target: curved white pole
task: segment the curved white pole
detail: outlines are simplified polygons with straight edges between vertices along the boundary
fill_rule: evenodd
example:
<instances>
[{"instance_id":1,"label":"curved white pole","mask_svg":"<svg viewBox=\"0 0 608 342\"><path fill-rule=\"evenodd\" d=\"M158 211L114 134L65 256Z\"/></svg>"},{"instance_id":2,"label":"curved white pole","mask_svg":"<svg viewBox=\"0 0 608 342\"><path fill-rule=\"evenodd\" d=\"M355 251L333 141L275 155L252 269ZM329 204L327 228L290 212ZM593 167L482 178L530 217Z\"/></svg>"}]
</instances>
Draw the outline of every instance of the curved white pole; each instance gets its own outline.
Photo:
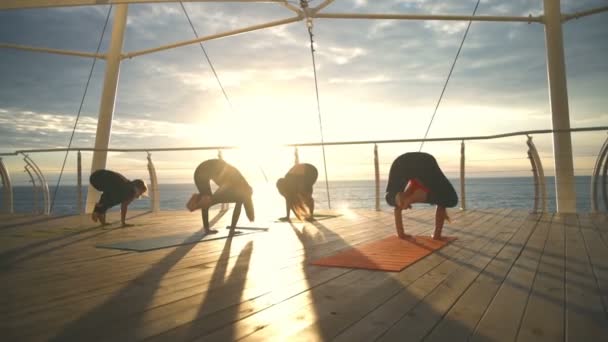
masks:
<instances>
[{"instance_id":1,"label":"curved white pole","mask_svg":"<svg viewBox=\"0 0 608 342\"><path fill-rule=\"evenodd\" d=\"M77 186L78 214L81 215L83 214L82 195L82 160L81 151L78 151L77 156Z\"/></svg>"},{"instance_id":2,"label":"curved white pole","mask_svg":"<svg viewBox=\"0 0 608 342\"><path fill-rule=\"evenodd\" d=\"M149 191L151 195L151 208L152 212L160 212L160 196L158 187L158 183L157 176L154 165L151 158L151 154L148 152L147 158L148 162L148 168L151 185Z\"/></svg>"},{"instance_id":3,"label":"curved white pole","mask_svg":"<svg viewBox=\"0 0 608 342\"><path fill-rule=\"evenodd\" d=\"M529 148L528 153L531 163L535 186L535 191L534 212L538 212L538 203L540 199L542 210L542 212L548 212L548 205L546 187L546 183L543 169L541 160L537 150L531 136L528 136L527 144Z\"/></svg>"},{"instance_id":4,"label":"curved white pole","mask_svg":"<svg viewBox=\"0 0 608 342\"><path fill-rule=\"evenodd\" d=\"M29 166L36 176L40 184L40 189L42 193L44 203L43 204L43 214L48 215L50 214L50 196L49 191L48 184L41 169L38 166L28 155L24 155L24 160Z\"/></svg>"},{"instance_id":5,"label":"curved white pole","mask_svg":"<svg viewBox=\"0 0 608 342\"><path fill-rule=\"evenodd\" d=\"M460 209L462 210L466 210L466 193L465 180L466 182L465 175L465 144L464 140L461 141L460 158L460 202L461 204Z\"/></svg>"},{"instance_id":6,"label":"curved white pole","mask_svg":"<svg viewBox=\"0 0 608 342\"><path fill-rule=\"evenodd\" d=\"M380 205L380 178L379 161L378 148L377 144L374 144L374 157L375 179L375 208L376 212L381 210Z\"/></svg>"},{"instance_id":7,"label":"curved white pole","mask_svg":"<svg viewBox=\"0 0 608 342\"><path fill-rule=\"evenodd\" d=\"M5 213L11 214L14 212L13 195L12 183L11 182L10 175L1 158L0 159L0 177L2 181L3 188L2 197L2 206L1 210Z\"/></svg>"},{"instance_id":8,"label":"curved white pole","mask_svg":"<svg viewBox=\"0 0 608 342\"><path fill-rule=\"evenodd\" d=\"M598 212L598 190L597 192L598 185L598 181L600 177L601 170L605 160L606 160L608 164L608 137L601 148L596 161L592 175L591 182L591 209L593 213Z\"/></svg>"}]
</instances>

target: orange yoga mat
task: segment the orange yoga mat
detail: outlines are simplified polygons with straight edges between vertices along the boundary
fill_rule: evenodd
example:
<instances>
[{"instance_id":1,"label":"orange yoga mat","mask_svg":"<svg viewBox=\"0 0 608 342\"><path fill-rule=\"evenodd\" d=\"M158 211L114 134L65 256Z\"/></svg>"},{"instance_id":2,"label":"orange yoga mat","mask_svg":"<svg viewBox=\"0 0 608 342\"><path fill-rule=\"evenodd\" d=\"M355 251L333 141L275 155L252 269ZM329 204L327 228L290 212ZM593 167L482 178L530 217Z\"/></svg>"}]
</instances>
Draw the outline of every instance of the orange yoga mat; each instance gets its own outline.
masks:
<instances>
[{"instance_id":1,"label":"orange yoga mat","mask_svg":"<svg viewBox=\"0 0 608 342\"><path fill-rule=\"evenodd\" d=\"M336 254L313 261L312 265L370 269L374 270L393 271L397 272L403 269L444 246L457 238L453 237L443 237L442 240L435 240L428 236L413 236L406 239L401 239L396 236L392 236L379 240L363 244L341 251Z\"/></svg>"}]
</instances>

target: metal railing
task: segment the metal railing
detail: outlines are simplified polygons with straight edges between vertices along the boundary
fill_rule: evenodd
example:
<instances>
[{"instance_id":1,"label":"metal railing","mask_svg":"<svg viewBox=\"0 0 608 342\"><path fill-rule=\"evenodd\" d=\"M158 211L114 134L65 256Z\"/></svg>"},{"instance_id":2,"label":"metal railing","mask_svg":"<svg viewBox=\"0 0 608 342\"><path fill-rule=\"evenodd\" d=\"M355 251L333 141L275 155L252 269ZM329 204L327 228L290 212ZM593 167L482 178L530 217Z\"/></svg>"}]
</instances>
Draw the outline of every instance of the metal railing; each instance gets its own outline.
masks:
<instances>
[{"instance_id":1,"label":"metal railing","mask_svg":"<svg viewBox=\"0 0 608 342\"><path fill-rule=\"evenodd\" d=\"M325 142L324 146L353 145L373 145L373 155L375 186L375 209L380 210L381 197L378 144L425 142L442 142L461 141L460 158L460 206L463 210L467 208L465 186L466 175L465 162L465 141L487 140L520 136L527 137L526 143L528 147L527 157L530 161L532 174L534 181L534 198L533 211L548 211L548 205L544 171L540 157L530 135L537 134L546 134L558 132L577 132L608 131L608 126L576 128L566 130L532 130L482 136L467 136L436 138L357 141ZM41 192L43 201L42 212L49 215L49 200L48 185L42 172L34 162L29 155L35 153L78 151L77 168L79 213L82 213L81 175L82 169L80 153L84 151L97 151L93 148L77 148L39 149L19 150L9 153L0 153L0 156L24 155L26 164L25 171L30 175L36 202L40 196L36 194ZM122 148L112 148L104 150L110 152L147 152L147 166L151 184L149 191L151 202L151 211L155 212L160 210L160 195L155 167L152 161L152 152L196 151L213 150L218 150L218 158L222 158L222 150L238 149L238 146L211 146L205 147L147 148L126 149ZM608 211L608 175L608 138L599 151L592 176L591 187L591 209L597 212L600 192ZM0 159L0 168L3 185L3 193L2 212L12 212L12 187L8 171ZM321 142L280 145L284 147L293 147L295 163L299 161L299 148L321 146Z\"/></svg>"},{"instance_id":2,"label":"metal railing","mask_svg":"<svg viewBox=\"0 0 608 342\"><path fill-rule=\"evenodd\" d=\"M599 152L595 165L594 170L592 175L591 186L591 208L593 212L598 212L598 188L601 189L603 200L608 211L608 190L607 186L608 170L608 137Z\"/></svg>"},{"instance_id":3,"label":"metal railing","mask_svg":"<svg viewBox=\"0 0 608 342\"><path fill-rule=\"evenodd\" d=\"M540 206L542 212L546 212L548 208L545 177L544 174L544 170L542 166L541 160L531 136L528 136L527 142L526 142L529 148L528 152L528 156L530 160L534 179L535 196L534 201L534 206L533 211L538 213L539 209L539 199L541 203Z\"/></svg>"},{"instance_id":4,"label":"metal railing","mask_svg":"<svg viewBox=\"0 0 608 342\"><path fill-rule=\"evenodd\" d=\"M11 179L8 170L5 166L3 162L2 158L0 158L0 176L2 183L3 187L2 196L2 206L0 209L1 212L4 213L12 214L14 210L13 196Z\"/></svg>"}]
</instances>

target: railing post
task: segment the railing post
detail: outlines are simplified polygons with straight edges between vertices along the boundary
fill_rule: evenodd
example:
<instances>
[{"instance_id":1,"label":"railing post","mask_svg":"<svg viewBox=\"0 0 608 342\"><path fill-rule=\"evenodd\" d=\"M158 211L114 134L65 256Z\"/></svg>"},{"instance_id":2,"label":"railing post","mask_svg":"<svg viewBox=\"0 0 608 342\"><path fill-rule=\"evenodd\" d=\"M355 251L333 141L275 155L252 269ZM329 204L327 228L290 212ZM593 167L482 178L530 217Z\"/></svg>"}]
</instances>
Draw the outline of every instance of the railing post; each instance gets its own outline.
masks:
<instances>
[{"instance_id":1,"label":"railing post","mask_svg":"<svg viewBox=\"0 0 608 342\"><path fill-rule=\"evenodd\" d=\"M48 215L50 214L50 210L49 191L48 184L41 170L37 165L28 155L24 155L24 160L34 173L38 179L40 184L40 188L42 192L44 204L43 205L43 211L42 209L43 214Z\"/></svg>"},{"instance_id":2,"label":"railing post","mask_svg":"<svg viewBox=\"0 0 608 342\"><path fill-rule=\"evenodd\" d=\"M606 210L607 212L608 210L608 161L607 159L604 164L602 176L602 190L603 198Z\"/></svg>"},{"instance_id":3,"label":"railing post","mask_svg":"<svg viewBox=\"0 0 608 342\"><path fill-rule=\"evenodd\" d=\"M34 202L32 209L33 213L37 214L40 213L38 209L39 207L39 203L38 190L37 186L36 181L32 173L32 169L31 165L26 163L24 170L26 171L30 178L32 185L33 196Z\"/></svg>"},{"instance_id":4,"label":"railing post","mask_svg":"<svg viewBox=\"0 0 608 342\"><path fill-rule=\"evenodd\" d=\"M598 192L597 194L598 181L600 178L600 176L602 165L606 162L608 166L608 159L606 158L608 153L608 138L607 138L600 150L597 158L592 176L591 183L591 209L594 213L598 211ZM603 187L602 185L604 199L607 197L606 192L606 179L602 177L603 183ZM607 207L608 210L608 203L605 203Z\"/></svg>"},{"instance_id":5,"label":"railing post","mask_svg":"<svg viewBox=\"0 0 608 342\"><path fill-rule=\"evenodd\" d=\"M378 148L377 144L374 144L374 156L375 178L375 207L376 211L380 211L380 176L379 165Z\"/></svg>"},{"instance_id":6,"label":"railing post","mask_svg":"<svg viewBox=\"0 0 608 342\"><path fill-rule=\"evenodd\" d=\"M221 203L221 211L223 211L228 210L229 206L227 203ZM218 156L217 154L218 159L223 160L223 157L222 150L218 150Z\"/></svg>"},{"instance_id":7,"label":"railing post","mask_svg":"<svg viewBox=\"0 0 608 342\"><path fill-rule=\"evenodd\" d=\"M296 165L300 163L299 157L299 153L298 148L296 145L294 148L294 164Z\"/></svg>"},{"instance_id":8,"label":"railing post","mask_svg":"<svg viewBox=\"0 0 608 342\"><path fill-rule=\"evenodd\" d=\"M531 170L533 174L534 186L534 197L533 212L536 213L538 212L539 189L539 181L536 166L534 159L530 150L528 150L528 157L531 163L532 170L531 168Z\"/></svg>"},{"instance_id":9,"label":"railing post","mask_svg":"<svg viewBox=\"0 0 608 342\"><path fill-rule=\"evenodd\" d=\"M1 211L4 213L12 214L14 211L13 195L13 191L11 182L10 175L3 162L1 157L0 159L0 175L2 182L3 187L2 200L2 206Z\"/></svg>"},{"instance_id":10,"label":"railing post","mask_svg":"<svg viewBox=\"0 0 608 342\"><path fill-rule=\"evenodd\" d=\"M462 210L466 210L466 204L465 181L465 144L464 140L461 141L460 158L460 202L461 204L460 209Z\"/></svg>"},{"instance_id":11,"label":"railing post","mask_svg":"<svg viewBox=\"0 0 608 342\"><path fill-rule=\"evenodd\" d=\"M528 153L531 162L533 174L535 179L535 205L534 210L537 211L538 209L538 203L537 201L540 197L542 209L543 213L548 211L548 206L544 173L541 161L538 153L531 136L528 136L527 144L529 148Z\"/></svg>"},{"instance_id":12,"label":"railing post","mask_svg":"<svg viewBox=\"0 0 608 342\"><path fill-rule=\"evenodd\" d=\"M151 159L151 153L147 152L147 156L148 164L147 163L151 185L150 183L151 203L151 212L160 212L160 195L159 193L157 177L154 165Z\"/></svg>"},{"instance_id":13,"label":"railing post","mask_svg":"<svg viewBox=\"0 0 608 342\"><path fill-rule=\"evenodd\" d=\"M78 214L81 215L84 213L82 199L82 166L81 151L79 150L77 154L77 186Z\"/></svg>"}]
</instances>

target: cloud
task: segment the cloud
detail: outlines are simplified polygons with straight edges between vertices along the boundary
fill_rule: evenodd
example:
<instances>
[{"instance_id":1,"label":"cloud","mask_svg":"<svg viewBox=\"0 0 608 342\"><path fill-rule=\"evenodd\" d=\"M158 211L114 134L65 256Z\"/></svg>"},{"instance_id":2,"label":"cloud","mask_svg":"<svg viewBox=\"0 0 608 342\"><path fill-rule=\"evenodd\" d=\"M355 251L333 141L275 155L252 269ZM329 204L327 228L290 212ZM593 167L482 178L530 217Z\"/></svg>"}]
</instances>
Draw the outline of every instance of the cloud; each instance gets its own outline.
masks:
<instances>
[{"instance_id":1,"label":"cloud","mask_svg":"<svg viewBox=\"0 0 608 342\"><path fill-rule=\"evenodd\" d=\"M0 125L2 129L1 145L16 149L31 148L66 148L75 122L75 116L49 113L40 113L28 111L13 111L9 109L2 109L0 113ZM199 134L209 134L213 129L206 128L202 125L187 123L176 123L158 120L130 118L114 118L112 125L111 147L125 146L127 142L129 147L160 147L159 141L171 141L186 145L188 140L199 141ZM72 147L92 148L97 127L97 119L85 116L79 120L75 134L75 140Z\"/></svg>"},{"instance_id":2,"label":"cloud","mask_svg":"<svg viewBox=\"0 0 608 342\"><path fill-rule=\"evenodd\" d=\"M329 79L329 83L358 84L380 83L389 82L393 79L385 75L378 75L373 77L365 78L333 78Z\"/></svg>"},{"instance_id":3,"label":"cloud","mask_svg":"<svg viewBox=\"0 0 608 342\"><path fill-rule=\"evenodd\" d=\"M453 34L464 32L468 24L465 22L453 22L431 21L424 21L424 27L438 34L442 34L455 35Z\"/></svg>"},{"instance_id":4,"label":"cloud","mask_svg":"<svg viewBox=\"0 0 608 342\"><path fill-rule=\"evenodd\" d=\"M608 125L608 113L602 113L604 114L595 115L592 117L587 117L577 118L573 120L571 120L571 126L574 127L585 127L600 126L604 126Z\"/></svg>"},{"instance_id":5,"label":"cloud","mask_svg":"<svg viewBox=\"0 0 608 342\"><path fill-rule=\"evenodd\" d=\"M231 139L253 127L263 136L279 140L314 141L319 139L315 89L308 33L302 21L203 43L229 99L228 104L200 47L195 44L122 61L111 142L112 146L162 146L231 144ZM467 22L318 19L313 28L320 104L327 140L383 139L423 134L448 75ZM543 25L538 24L473 22L430 131L432 136L488 133L551 127ZM42 146L66 146L92 64L91 59L4 50L0 56L0 117L2 146L17 149ZM608 86L606 13L565 23L564 33L571 125L605 125L608 100L601 91ZM0 12L0 41L94 52L109 6L98 6ZM195 38L180 4L131 4L124 51L133 51ZM184 3L200 37L292 16L292 12L276 4ZM476 1L350 1L334 1L325 12L470 14ZM104 76L105 61L97 61L84 103L75 143L92 147ZM542 2L485 0L480 3L478 15L535 15L542 12ZM601 0L578 1L562 1L563 11L585 10L602 4ZM105 35L102 50L108 49L110 26Z\"/></svg>"},{"instance_id":6,"label":"cloud","mask_svg":"<svg viewBox=\"0 0 608 342\"><path fill-rule=\"evenodd\" d=\"M341 65L350 63L355 58L366 55L367 51L363 48L359 47L349 47L331 46L326 49L320 50L319 54L332 61L336 64Z\"/></svg>"}]
</instances>

